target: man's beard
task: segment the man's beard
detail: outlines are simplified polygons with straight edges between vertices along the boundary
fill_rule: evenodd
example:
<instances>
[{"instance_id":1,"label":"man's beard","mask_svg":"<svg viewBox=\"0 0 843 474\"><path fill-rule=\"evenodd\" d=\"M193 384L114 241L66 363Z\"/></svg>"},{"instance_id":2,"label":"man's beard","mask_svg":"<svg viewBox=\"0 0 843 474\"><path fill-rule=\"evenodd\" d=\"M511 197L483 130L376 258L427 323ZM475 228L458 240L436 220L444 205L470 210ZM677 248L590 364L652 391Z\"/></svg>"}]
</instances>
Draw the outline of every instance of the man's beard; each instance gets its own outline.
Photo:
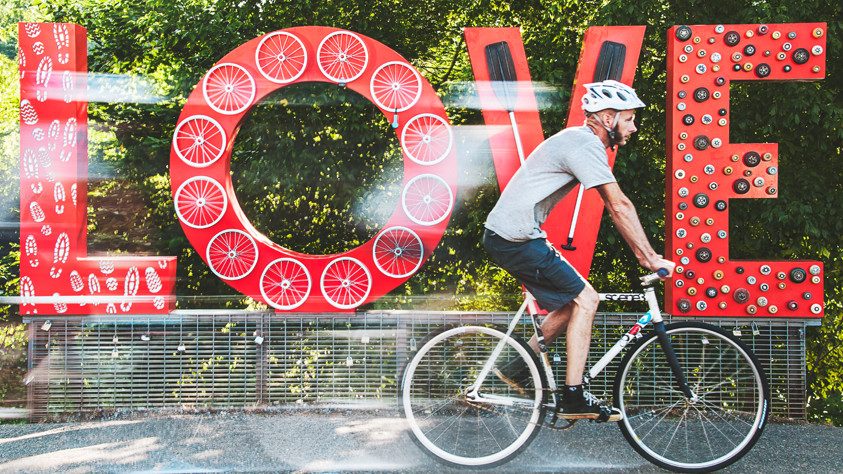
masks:
<instances>
[{"instance_id":1,"label":"man's beard","mask_svg":"<svg viewBox=\"0 0 843 474\"><path fill-rule=\"evenodd\" d=\"M619 129L619 125L615 125L613 132L615 139L611 141L613 141L613 146L622 146L626 144L629 138L628 136L626 137L621 133Z\"/></svg>"}]
</instances>

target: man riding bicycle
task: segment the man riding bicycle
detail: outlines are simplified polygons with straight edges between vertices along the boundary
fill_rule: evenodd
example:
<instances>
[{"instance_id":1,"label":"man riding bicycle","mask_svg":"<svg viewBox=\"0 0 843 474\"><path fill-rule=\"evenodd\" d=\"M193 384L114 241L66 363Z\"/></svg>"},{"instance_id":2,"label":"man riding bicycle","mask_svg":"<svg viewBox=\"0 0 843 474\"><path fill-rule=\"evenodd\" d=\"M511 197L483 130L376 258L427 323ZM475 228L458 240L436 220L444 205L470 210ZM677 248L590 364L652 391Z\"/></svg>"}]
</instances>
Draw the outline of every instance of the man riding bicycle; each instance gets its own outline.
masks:
<instances>
[{"instance_id":1,"label":"man riding bicycle","mask_svg":"<svg viewBox=\"0 0 843 474\"><path fill-rule=\"evenodd\" d=\"M664 268L672 275L675 264L655 252L648 240L632 203L620 189L609 165L606 149L625 145L636 129L634 122L636 109L645 106L632 88L616 81L608 80L587 85L581 106L587 116L583 126L564 129L540 144L511 179L486 221L483 243L492 260L506 270L524 285L548 313L541 326L544 343L548 344L566 330L567 364L561 417L568 419L590 419L600 421L618 421L622 416L619 411L603 405L583 388L583 375L590 344L592 323L599 303L599 294L546 240L547 234L540 228L553 207L579 183L586 189L597 188L616 227L635 255L642 267L654 272ZM512 386L519 387L530 377L526 365L518 358L515 362L495 371L496 375ZM535 335L529 343L534 352L539 353L539 341Z\"/></svg>"}]
</instances>

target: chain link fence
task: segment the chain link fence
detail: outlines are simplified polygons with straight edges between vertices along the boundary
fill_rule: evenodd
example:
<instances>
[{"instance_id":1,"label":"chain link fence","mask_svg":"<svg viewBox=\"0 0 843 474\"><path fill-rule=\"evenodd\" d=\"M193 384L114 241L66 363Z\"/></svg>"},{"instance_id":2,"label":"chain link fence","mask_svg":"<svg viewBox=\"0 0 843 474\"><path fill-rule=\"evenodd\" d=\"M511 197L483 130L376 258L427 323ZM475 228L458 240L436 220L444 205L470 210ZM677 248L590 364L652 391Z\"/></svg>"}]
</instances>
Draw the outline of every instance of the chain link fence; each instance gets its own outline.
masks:
<instances>
[{"instance_id":1,"label":"chain link fence","mask_svg":"<svg viewBox=\"0 0 843 474\"><path fill-rule=\"evenodd\" d=\"M448 325L473 324L507 324L512 313L375 311L348 315L300 314L292 316L261 312L227 311L179 311L167 316L107 316L26 318L29 333L27 391L29 413L33 421L127 409L219 409L261 407L296 404L330 404L371 403L395 406L402 370L414 351L421 346L429 334ZM774 416L805 419L805 328L811 320L773 320L705 319L736 334L749 345L762 361L770 382ZM638 314L602 313L596 317L589 363L595 362L638 318ZM591 385L592 392L609 400L619 356ZM558 379L564 380L564 337L551 347ZM528 317L517 331L527 338L532 332Z\"/></svg>"}]
</instances>

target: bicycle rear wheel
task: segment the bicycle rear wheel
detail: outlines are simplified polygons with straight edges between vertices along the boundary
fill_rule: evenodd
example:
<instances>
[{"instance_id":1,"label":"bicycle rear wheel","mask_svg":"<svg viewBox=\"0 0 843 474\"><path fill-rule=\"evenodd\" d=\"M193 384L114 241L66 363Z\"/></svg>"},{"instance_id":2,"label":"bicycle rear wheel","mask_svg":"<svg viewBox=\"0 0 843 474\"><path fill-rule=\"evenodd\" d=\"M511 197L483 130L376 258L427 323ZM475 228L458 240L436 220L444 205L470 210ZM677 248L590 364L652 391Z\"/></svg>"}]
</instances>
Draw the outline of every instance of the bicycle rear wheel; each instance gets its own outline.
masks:
<instances>
[{"instance_id":1,"label":"bicycle rear wheel","mask_svg":"<svg viewBox=\"0 0 843 474\"><path fill-rule=\"evenodd\" d=\"M438 460L452 465L486 467L502 463L514 456L533 439L544 416L543 383L531 350L523 344L492 328L476 326L452 328L434 336L420 348L405 370L402 388L402 405L414 439L426 452ZM466 394L499 342L506 338L502 353L494 364L497 368L516 358L521 359L528 367L532 380L524 386L524 393L520 393L509 386L492 373L485 378L479 391L480 399L470 400Z\"/></svg>"},{"instance_id":2,"label":"bicycle rear wheel","mask_svg":"<svg viewBox=\"0 0 843 474\"><path fill-rule=\"evenodd\" d=\"M769 389L761 364L743 342L717 327L702 323L689 322L667 325L667 331L690 388L697 395L698 401L689 401L679 389L664 353L654 333L644 338L624 357L615 379L614 394L616 402L625 415L619 425L626 439L641 455L661 467L682 472L706 472L720 469L736 461L751 449L761 434L769 414Z\"/></svg>"}]
</instances>

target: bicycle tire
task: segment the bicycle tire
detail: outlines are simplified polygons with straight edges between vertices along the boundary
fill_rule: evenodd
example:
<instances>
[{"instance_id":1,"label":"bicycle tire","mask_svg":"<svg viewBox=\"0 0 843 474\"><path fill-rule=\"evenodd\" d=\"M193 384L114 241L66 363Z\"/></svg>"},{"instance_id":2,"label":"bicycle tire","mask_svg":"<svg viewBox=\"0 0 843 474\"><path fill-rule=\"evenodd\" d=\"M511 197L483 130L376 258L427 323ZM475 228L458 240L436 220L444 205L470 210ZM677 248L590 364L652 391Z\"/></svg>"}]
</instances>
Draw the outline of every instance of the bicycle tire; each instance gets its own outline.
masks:
<instances>
[{"instance_id":1,"label":"bicycle tire","mask_svg":"<svg viewBox=\"0 0 843 474\"><path fill-rule=\"evenodd\" d=\"M614 385L615 402L625 415L619 426L625 438L638 453L660 467L679 472L710 472L732 464L748 452L760 437L769 415L770 394L766 377L758 359L744 343L719 327L697 322L669 324L666 328L689 385L699 398L693 404L680 392L654 331L644 337L627 353L619 366Z\"/></svg>"},{"instance_id":2,"label":"bicycle tire","mask_svg":"<svg viewBox=\"0 0 843 474\"><path fill-rule=\"evenodd\" d=\"M500 340L505 338L505 333L493 328L480 326L461 326L448 329L434 335L421 346L405 368L401 390L401 405L409 424L411 437L431 457L446 465L481 468L503 464L522 451L534 438L538 432L546 410L544 403L544 380L531 349L514 337L509 338L498 360L504 363L518 356L528 365L532 379L532 386L526 386L526 396L520 395L491 373L486 377L480 394L511 397L519 402L516 406L507 407L468 401L464 394Z\"/></svg>"}]
</instances>

